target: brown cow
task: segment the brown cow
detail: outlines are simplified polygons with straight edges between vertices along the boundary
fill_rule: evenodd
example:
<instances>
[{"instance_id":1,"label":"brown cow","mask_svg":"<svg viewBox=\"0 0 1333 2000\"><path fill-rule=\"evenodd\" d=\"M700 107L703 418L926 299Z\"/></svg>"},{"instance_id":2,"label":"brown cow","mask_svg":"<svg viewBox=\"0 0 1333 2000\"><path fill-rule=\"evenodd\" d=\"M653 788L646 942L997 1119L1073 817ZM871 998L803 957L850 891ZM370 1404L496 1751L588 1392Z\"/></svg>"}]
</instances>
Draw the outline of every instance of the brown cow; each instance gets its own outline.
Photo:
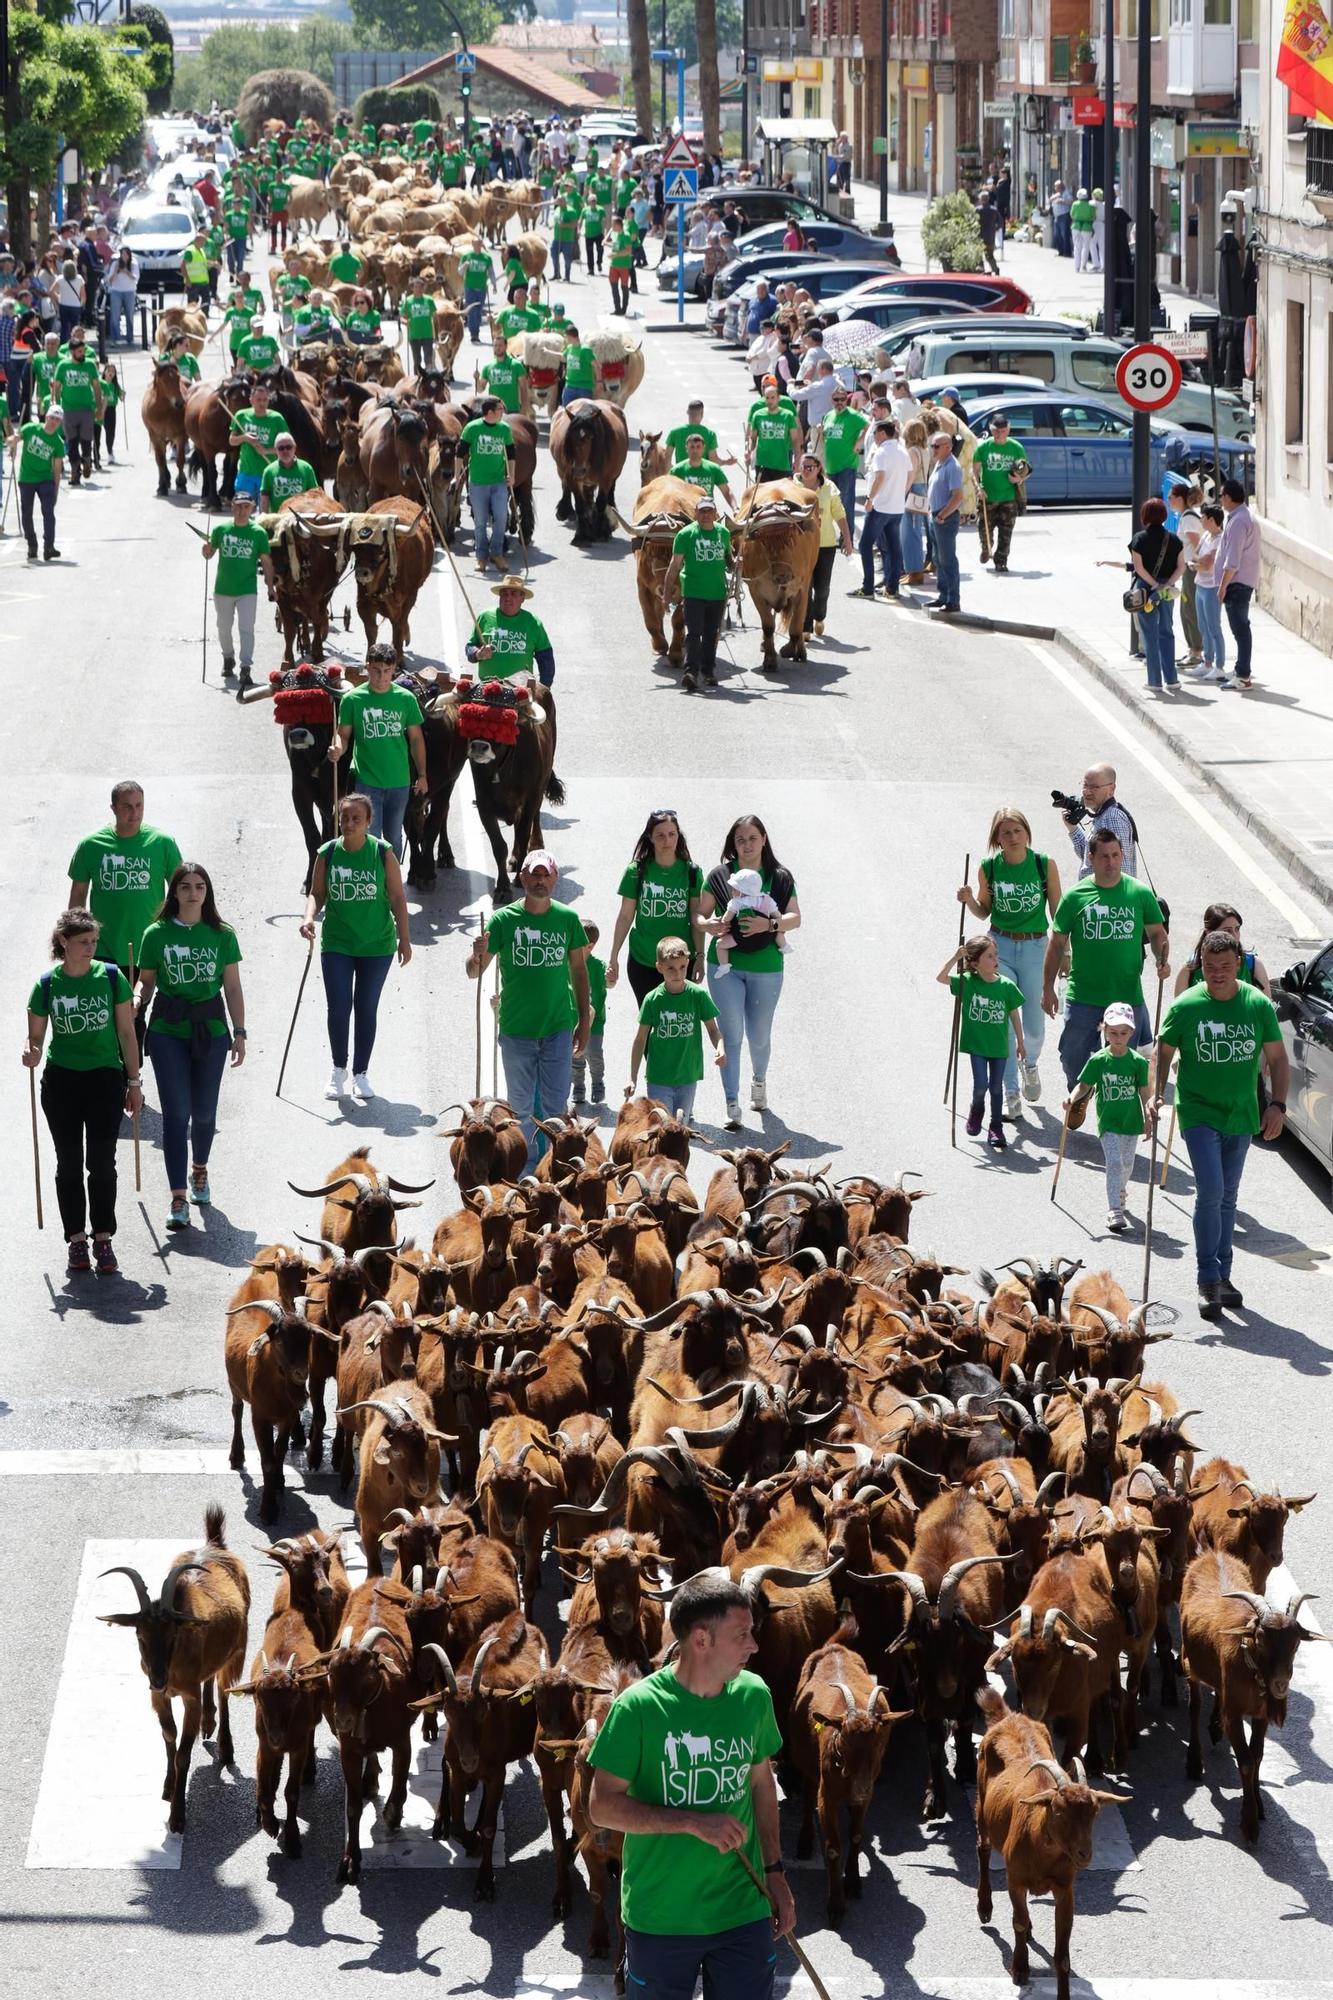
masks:
<instances>
[{"instance_id":1,"label":"brown cow","mask_svg":"<svg viewBox=\"0 0 1333 2000\"><path fill-rule=\"evenodd\" d=\"M149 438L158 469L158 496L166 496L169 491L168 451L174 448L177 462L176 491L186 491L186 468L187 440L185 420L185 395L179 368L175 362L159 357L154 362L153 373L141 405L142 422Z\"/></svg>"},{"instance_id":2,"label":"brown cow","mask_svg":"<svg viewBox=\"0 0 1333 2000\"><path fill-rule=\"evenodd\" d=\"M582 399L559 410L551 422L549 440L551 455L561 481L562 497L556 511L558 520L575 519L574 545L609 539L611 532L610 509L614 506L616 481L625 463L628 449L628 431L623 413L607 400ZM818 529L814 528L816 556L818 547Z\"/></svg>"},{"instance_id":3,"label":"brown cow","mask_svg":"<svg viewBox=\"0 0 1333 2000\"><path fill-rule=\"evenodd\" d=\"M732 534L740 541L742 572L762 625L763 671L776 673L778 656L774 643L775 622L781 617L789 635L780 656L797 662L807 659L803 626L811 581L819 550L819 527L814 495L797 481L784 479L748 488L737 510Z\"/></svg>"},{"instance_id":4,"label":"brown cow","mask_svg":"<svg viewBox=\"0 0 1333 2000\"><path fill-rule=\"evenodd\" d=\"M284 635L283 667L294 664L296 646L302 659L321 663L329 630L331 598L347 561L347 534L343 531L346 518L338 502L316 488L284 500L276 516L263 517L273 557L278 621Z\"/></svg>"},{"instance_id":5,"label":"brown cow","mask_svg":"<svg viewBox=\"0 0 1333 2000\"><path fill-rule=\"evenodd\" d=\"M647 481L636 498L630 531L635 556L639 605L648 636L658 658L667 657L674 668L682 664L684 641L684 606L678 601L673 610L669 647L664 630L663 584L670 563L674 535L693 521L700 490L689 482L668 474Z\"/></svg>"},{"instance_id":6,"label":"brown cow","mask_svg":"<svg viewBox=\"0 0 1333 2000\"><path fill-rule=\"evenodd\" d=\"M352 534L352 555L357 581L357 612L365 629L368 648L375 642L379 618L389 621L398 665L404 664L404 649L410 637L409 618L419 593L430 574L434 559L434 542L426 507L398 495L375 500Z\"/></svg>"},{"instance_id":7,"label":"brown cow","mask_svg":"<svg viewBox=\"0 0 1333 2000\"><path fill-rule=\"evenodd\" d=\"M171 335L178 332L184 333L188 350L197 357L203 353L207 334L207 319L203 308L184 306L165 307L159 315L155 337L155 345L159 353L164 353Z\"/></svg>"}]
</instances>

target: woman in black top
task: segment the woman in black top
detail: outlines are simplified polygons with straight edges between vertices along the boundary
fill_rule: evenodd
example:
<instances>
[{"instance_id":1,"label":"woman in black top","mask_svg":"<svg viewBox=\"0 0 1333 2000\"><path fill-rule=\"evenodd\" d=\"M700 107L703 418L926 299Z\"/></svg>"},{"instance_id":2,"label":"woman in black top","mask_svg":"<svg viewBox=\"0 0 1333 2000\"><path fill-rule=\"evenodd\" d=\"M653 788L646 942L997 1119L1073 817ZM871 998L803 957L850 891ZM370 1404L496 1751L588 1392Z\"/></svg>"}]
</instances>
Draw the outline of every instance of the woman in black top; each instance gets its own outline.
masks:
<instances>
[{"instance_id":1,"label":"woman in black top","mask_svg":"<svg viewBox=\"0 0 1333 2000\"><path fill-rule=\"evenodd\" d=\"M725 1056L723 1076L729 1130L741 1127L742 1113L739 1098L741 1052L748 1039L752 1069L751 1108L767 1110L766 1080L773 1018L782 990L785 962L780 940L800 927L801 915L792 874L778 862L762 820L751 814L735 820L723 842L721 863L707 877L700 902L701 930L712 938L708 951L707 982L718 1009ZM759 872L762 892L778 907L776 917L743 910L731 922L722 914L733 897L728 877L739 869ZM724 971L717 958L716 938L730 932L729 967Z\"/></svg>"},{"instance_id":2,"label":"woman in black top","mask_svg":"<svg viewBox=\"0 0 1333 2000\"><path fill-rule=\"evenodd\" d=\"M1179 687L1176 669L1173 596L1184 570L1184 548L1182 540L1166 528L1166 505L1159 499L1149 499L1140 509L1140 530L1129 542L1133 578L1148 595L1148 604L1136 615L1147 669L1149 689L1174 695Z\"/></svg>"}]
</instances>

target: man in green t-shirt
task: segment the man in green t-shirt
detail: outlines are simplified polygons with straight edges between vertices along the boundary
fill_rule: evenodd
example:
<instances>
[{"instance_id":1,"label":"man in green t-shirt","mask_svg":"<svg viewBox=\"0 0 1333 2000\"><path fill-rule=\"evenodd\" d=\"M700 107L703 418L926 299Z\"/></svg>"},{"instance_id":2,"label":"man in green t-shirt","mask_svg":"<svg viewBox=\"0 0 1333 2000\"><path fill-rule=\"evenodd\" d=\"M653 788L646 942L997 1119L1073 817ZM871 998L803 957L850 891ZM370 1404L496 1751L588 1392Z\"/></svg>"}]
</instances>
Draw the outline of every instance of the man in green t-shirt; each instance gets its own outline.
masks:
<instances>
[{"instance_id":1,"label":"man in green t-shirt","mask_svg":"<svg viewBox=\"0 0 1333 2000\"><path fill-rule=\"evenodd\" d=\"M51 400L54 372L61 358L61 343L58 331L45 333L41 351L34 355L31 366L34 401L37 417L43 416Z\"/></svg>"},{"instance_id":2,"label":"man in green t-shirt","mask_svg":"<svg viewBox=\"0 0 1333 2000\"><path fill-rule=\"evenodd\" d=\"M57 361L52 378L54 393L59 401L69 462L71 487L78 487L84 478L91 477L95 426L103 416L104 404L96 357L88 352L84 329L77 325L70 333L68 353Z\"/></svg>"},{"instance_id":3,"label":"man in green t-shirt","mask_svg":"<svg viewBox=\"0 0 1333 2000\"><path fill-rule=\"evenodd\" d=\"M729 507L734 509L735 501L723 468L715 460L705 456L705 439L701 429L689 433L685 457L674 462L670 469L672 475L713 494L721 492Z\"/></svg>"},{"instance_id":4,"label":"man in green t-shirt","mask_svg":"<svg viewBox=\"0 0 1333 2000\"><path fill-rule=\"evenodd\" d=\"M276 511L286 499L317 487L320 483L313 467L296 455L295 440L289 432L282 431L275 440L276 456L265 468L261 478L261 505L267 511Z\"/></svg>"},{"instance_id":5,"label":"man in green t-shirt","mask_svg":"<svg viewBox=\"0 0 1333 2000\"><path fill-rule=\"evenodd\" d=\"M706 987L689 982L690 947L684 937L669 935L661 938L656 947L656 967L662 982L647 994L640 1006L639 1025L632 1048L626 1099L635 1095L640 1064L646 1053L645 1094L688 1125L692 1120L696 1089L703 1076L702 1034L706 1031L715 1053L717 1068L725 1062L717 1022L719 1011Z\"/></svg>"},{"instance_id":6,"label":"man in green t-shirt","mask_svg":"<svg viewBox=\"0 0 1333 2000\"><path fill-rule=\"evenodd\" d=\"M1006 573L1014 525L1022 500L1022 487L1032 468L1021 445L1010 437L1009 418L997 414L990 425L990 435L977 442L972 463L980 484L978 519L981 563L990 560L992 535L994 539L994 566L996 573Z\"/></svg>"},{"instance_id":7,"label":"man in green t-shirt","mask_svg":"<svg viewBox=\"0 0 1333 2000\"><path fill-rule=\"evenodd\" d=\"M494 276L494 268L491 255L477 239L459 255L459 270L463 285L463 309L472 344L480 344L481 322Z\"/></svg>"},{"instance_id":8,"label":"man in green t-shirt","mask_svg":"<svg viewBox=\"0 0 1333 2000\"><path fill-rule=\"evenodd\" d=\"M64 442L60 406L51 403L40 423L30 420L10 436L8 445L11 461L17 460L16 470L21 525L26 540L28 561L36 561L38 554L33 508L40 506L43 529L43 557L50 562L61 555L54 542L56 506L64 454Z\"/></svg>"},{"instance_id":9,"label":"man in green t-shirt","mask_svg":"<svg viewBox=\"0 0 1333 2000\"><path fill-rule=\"evenodd\" d=\"M492 587L499 608L479 613L465 650L467 659L478 667L478 680L511 680L516 674L536 672L543 686L551 687L556 673L551 640L541 620L522 606L535 595L532 588L517 578L508 578Z\"/></svg>"},{"instance_id":10,"label":"man in green t-shirt","mask_svg":"<svg viewBox=\"0 0 1333 2000\"><path fill-rule=\"evenodd\" d=\"M492 559L497 569L504 569L502 558L514 472L515 446L500 399L492 393L481 401L481 415L464 426L459 438L457 478L467 478L469 503L474 522L474 549L477 571L482 574Z\"/></svg>"},{"instance_id":11,"label":"man in green t-shirt","mask_svg":"<svg viewBox=\"0 0 1333 2000\"><path fill-rule=\"evenodd\" d=\"M539 1095L544 1117L561 1116L569 1106L573 1056L584 1052L592 1023L586 962L587 938L577 913L552 899L559 871L552 855L537 848L526 855L520 873L523 899L493 912L484 937L474 941L466 966L468 978L481 978L493 956L500 959L499 1045L505 1073L506 1096L521 1124L528 1146L528 1171L535 1166L538 1155L534 1112Z\"/></svg>"},{"instance_id":12,"label":"man in green t-shirt","mask_svg":"<svg viewBox=\"0 0 1333 2000\"><path fill-rule=\"evenodd\" d=\"M331 278L340 283L356 284L361 274L361 264L359 259L352 253L349 240L344 239L341 243L337 254L330 260L329 271Z\"/></svg>"},{"instance_id":13,"label":"man in green t-shirt","mask_svg":"<svg viewBox=\"0 0 1333 2000\"><path fill-rule=\"evenodd\" d=\"M1144 1047L1152 1041L1152 1024L1143 998L1142 967L1146 948L1153 950L1159 982L1169 977L1169 940L1161 907L1148 885L1123 874L1123 850L1119 838L1105 827L1093 834L1087 846L1093 872L1063 895L1054 916L1044 964L1043 1009L1054 1020L1059 1012L1054 983L1068 952L1070 968L1059 1055L1071 1091L1100 1040L1100 1024L1105 1008L1116 1001L1135 1007L1136 1030L1133 1046Z\"/></svg>"},{"instance_id":14,"label":"man in green t-shirt","mask_svg":"<svg viewBox=\"0 0 1333 2000\"><path fill-rule=\"evenodd\" d=\"M571 191L563 196L556 204L553 220L552 239L552 278L570 280L573 256L577 246L578 227L582 214L582 202L577 194Z\"/></svg>"},{"instance_id":15,"label":"man in green t-shirt","mask_svg":"<svg viewBox=\"0 0 1333 2000\"><path fill-rule=\"evenodd\" d=\"M1284 1125L1290 1067L1275 1009L1265 993L1241 977L1242 959L1238 937L1224 929L1206 933L1199 953L1203 979L1175 998L1162 1022L1155 1059L1154 1108L1159 1116L1172 1063L1179 1052L1176 1108L1181 1132L1194 1173L1196 1189L1193 1223L1200 1317L1216 1321L1223 1310L1243 1305L1242 1295L1231 1281L1233 1229L1240 1182L1250 1142L1256 1131L1268 1142L1278 1140ZM1258 1092L1261 1060L1267 1062L1270 1100L1260 1117Z\"/></svg>"},{"instance_id":16,"label":"man in green t-shirt","mask_svg":"<svg viewBox=\"0 0 1333 2000\"><path fill-rule=\"evenodd\" d=\"M600 367L594 351L581 341L578 327L568 324L563 329L565 344L563 359L564 383L560 398L562 407L579 400L596 398L600 390Z\"/></svg>"},{"instance_id":17,"label":"man in green t-shirt","mask_svg":"<svg viewBox=\"0 0 1333 2000\"><path fill-rule=\"evenodd\" d=\"M717 649L728 592L732 542L729 529L718 521L716 498L710 491L700 491L694 522L674 535L672 554L663 586L663 603L669 612L678 595L683 602L686 633L686 668L682 686L694 692L700 677L707 685L715 685Z\"/></svg>"},{"instance_id":18,"label":"man in green t-shirt","mask_svg":"<svg viewBox=\"0 0 1333 2000\"><path fill-rule=\"evenodd\" d=\"M832 391L832 405L820 426L818 446L825 473L838 491L847 518L849 534L855 534L856 483L858 466L869 427L869 418L863 413L850 407L850 391L840 382Z\"/></svg>"},{"instance_id":19,"label":"man in green t-shirt","mask_svg":"<svg viewBox=\"0 0 1333 2000\"><path fill-rule=\"evenodd\" d=\"M625 1835L620 1890L629 1989L643 1994L691 1994L702 1971L706 1990L745 2000L772 2000L777 1939L795 1926L795 1905L782 1865L777 1792L772 1763L783 1745L769 1687L745 1666L756 1650L753 1599L723 1568L704 1569L680 1584L671 1604L671 1631L677 1643L677 1658L619 1693L586 1754L594 1775L589 1810L594 1826Z\"/></svg>"},{"instance_id":20,"label":"man in green t-shirt","mask_svg":"<svg viewBox=\"0 0 1333 2000\"><path fill-rule=\"evenodd\" d=\"M274 576L268 535L253 522L254 499L251 493L238 487L232 500L233 521L216 526L201 550L206 561L218 556L218 572L214 588L215 619L222 652L224 677L230 678L235 670L233 624L239 624L241 654L238 693L253 685L251 672L257 598L257 571L262 565L271 602L274 597Z\"/></svg>"},{"instance_id":21,"label":"man in green t-shirt","mask_svg":"<svg viewBox=\"0 0 1333 2000\"><path fill-rule=\"evenodd\" d=\"M80 841L69 863L68 908L90 908L100 925L99 955L117 964L128 976L132 959L137 971L141 939L163 901L170 878L183 859L176 842L168 835L144 823L145 794L139 781L121 780L112 787L111 797L112 823Z\"/></svg>"},{"instance_id":22,"label":"man in green t-shirt","mask_svg":"<svg viewBox=\"0 0 1333 2000\"><path fill-rule=\"evenodd\" d=\"M528 305L528 285L524 282L513 285L509 305L493 315L493 324L496 330L502 331L507 340L525 332L541 330L542 312Z\"/></svg>"},{"instance_id":23,"label":"man in green t-shirt","mask_svg":"<svg viewBox=\"0 0 1333 2000\"><path fill-rule=\"evenodd\" d=\"M270 393L267 383L256 382L251 392L251 405L236 412L230 420L230 435L239 445L234 489L257 501L264 467L276 457L276 438L287 426L280 412L270 408Z\"/></svg>"},{"instance_id":24,"label":"man in green t-shirt","mask_svg":"<svg viewBox=\"0 0 1333 2000\"><path fill-rule=\"evenodd\" d=\"M261 375L277 364L279 357L279 343L273 336L265 333L262 315L256 314L251 317L249 334L242 340L238 352L238 359L248 368Z\"/></svg>"},{"instance_id":25,"label":"man in green t-shirt","mask_svg":"<svg viewBox=\"0 0 1333 2000\"><path fill-rule=\"evenodd\" d=\"M531 391L529 370L521 360L509 354L507 338L498 326L494 329L494 347L492 360L479 370L474 370L474 385L479 391L484 387L499 399L507 413L529 415L531 411Z\"/></svg>"},{"instance_id":26,"label":"man in green t-shirt","mask_svg":"<svg viewBox=\"0 0 1333 2000\"><path fill-rule=\"evenodd\" d=\"M437 301L426 289L422 278L419 274L412 281L400 307L399 317L407 336L411 370L419 375L435 366L434 330Z\"/></svg>"},{"instance_id":27,"label":"man in green t-shirt","mask_svg":"<svg viewBox=\"0 0 1333 2000\"><path fill-rule=\"evenodd\" d=\"M269 190L269 243L270 255L277 255L279 248L279 232L281 235L281 248L285 252L288 240L288 204L291 192L291 184L288 175L281 170L274 174Z\"/></svg>"},{"instance_id":28,"label":"man in green t-shirt","mask_svg":"<svg viewBox=\"0 0 1333 2000\"><path fill-rule=\"evenodd\" d=\"M343 695L339 705L338 726L327 756L335 764L351 749L355 765L356 789L372 801L371 834L388 842L401 859L404 821L411 791L424 796L428 783L422 711L414 694L395 684L396 656L392 646L376 642L367 653L367 682Z\"/></svg>"},{"instance_id":29,"label":"man in green t-shirt","mask_svg":"<svg viewBox=\"0 0 1333 2000\"><path fill-rule=\"evenodd\" d=\"M665 447L674 460L687 457L689 438L700 435L704 442L704 457L718 461L718 441L716 432L704 422L704 402L694 397L687 406L687 423L676 426L665 434Z\"/></svg>"},{"instance_id":30,"label":"man in green t-shirt","mask_svg":"<svg viewBox=\"0 0 1333 2000\"><path fill-rule=\"evenodd\" d=\"M244 266L251 223L251 211L248 197L238 191L230 199L224 213L223 221L227 233L226 254L228 269L234 275L240 272Z\"/></svg>"}]
</instances>

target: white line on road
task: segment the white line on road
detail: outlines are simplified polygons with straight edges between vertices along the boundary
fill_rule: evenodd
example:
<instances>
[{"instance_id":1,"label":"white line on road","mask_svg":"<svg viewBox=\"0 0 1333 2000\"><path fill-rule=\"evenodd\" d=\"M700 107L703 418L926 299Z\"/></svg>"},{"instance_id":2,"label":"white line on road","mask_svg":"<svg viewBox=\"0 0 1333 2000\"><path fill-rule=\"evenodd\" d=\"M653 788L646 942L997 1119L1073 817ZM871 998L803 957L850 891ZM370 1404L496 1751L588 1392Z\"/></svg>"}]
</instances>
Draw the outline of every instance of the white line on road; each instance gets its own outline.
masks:
<instances>
[{"instance_id":1,"label":"white line on road","mask_svg":"<svg viewBox=\"0 0 1333 2000\"><path fill-rule=\"evenodd\" d=\"M1070 1986L1071 2000L1333 2000L1333 1982L1244 1981L1223 1979L1085 1978L1074 1975ZM1014 2000L1016 1989L1007 1977L960 1977L923 1973L911 1964L884 1989L887 1994L905 1990L908 1977L913 2000ZM579 2000L611 2000L614 1990L612 1974L576 1974L519 1975L514 2000L564 2000L572 1994ZM777 1980L777 1991L783 2000L811 2000L815 1990L804 1973ZM1053 1976L1038 1974L1021 1992L1030 2000L1050 2000L1057 1986ZM862 1980L835 1976L823 1978L830 1993L863 1996L867 1990ZM802 1940L818 1970L819 1952L806 1932ZM997 1926L1003 1930L1004 1922L997 1905Z\"/></svg>"},{"instance_id":2,"label":"white line on road","mask_svg":"<svg viewBox=\"0 0 1333 2000\"><path fill-rule=\"evenodd\" d=\"M1324 926L1307 913L1266 870L1248 855L1238 841L1206 807L1199 802L1165 764L1140 743L1132 730L1085 684L1081 676L1069 671L1043 645L1029 644L1029 651L1098 721L1102 728L1127 748L1139 763L1210 837L1291 928L1294 938L1312 938L1324 935Z\"/></svg>"}]
</instances>

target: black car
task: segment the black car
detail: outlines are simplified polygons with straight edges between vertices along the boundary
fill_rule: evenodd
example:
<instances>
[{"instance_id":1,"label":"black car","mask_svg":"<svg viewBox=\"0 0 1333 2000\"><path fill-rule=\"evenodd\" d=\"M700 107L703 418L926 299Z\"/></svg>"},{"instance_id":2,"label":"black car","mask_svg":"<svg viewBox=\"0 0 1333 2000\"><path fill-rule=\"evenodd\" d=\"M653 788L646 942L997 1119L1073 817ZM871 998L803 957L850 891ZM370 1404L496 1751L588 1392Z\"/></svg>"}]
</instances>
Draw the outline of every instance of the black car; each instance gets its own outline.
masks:
<instances>
[{"instance_id":1,"label":"black car","mask_svg":"<svg viewBox=\"0 0 1333 2000\"><path fill-rule=\"evenodd\" d=\"M805 196L770 186L706 188L700 191L701 204L722 208L730 203L742 219L738 227L742 233L763 224L795 217L798 221L819 220L835 222L841 219ZM668 243L673 243L680 204L669 204L664 237Z\"/></svg>"},{"instance_id":2,"label":"black car","mask_svg":"<svg viewBox=\"0 0 1333 2000\"><path fill-rule=\"evenodd\" d=\"M1291 1068L1286 1123L1328 1171L1333 1172L1333 943L1326 943L1310 960L1299 962L1283 973L1272 994Z\"/></svg>"}]
</instances>

